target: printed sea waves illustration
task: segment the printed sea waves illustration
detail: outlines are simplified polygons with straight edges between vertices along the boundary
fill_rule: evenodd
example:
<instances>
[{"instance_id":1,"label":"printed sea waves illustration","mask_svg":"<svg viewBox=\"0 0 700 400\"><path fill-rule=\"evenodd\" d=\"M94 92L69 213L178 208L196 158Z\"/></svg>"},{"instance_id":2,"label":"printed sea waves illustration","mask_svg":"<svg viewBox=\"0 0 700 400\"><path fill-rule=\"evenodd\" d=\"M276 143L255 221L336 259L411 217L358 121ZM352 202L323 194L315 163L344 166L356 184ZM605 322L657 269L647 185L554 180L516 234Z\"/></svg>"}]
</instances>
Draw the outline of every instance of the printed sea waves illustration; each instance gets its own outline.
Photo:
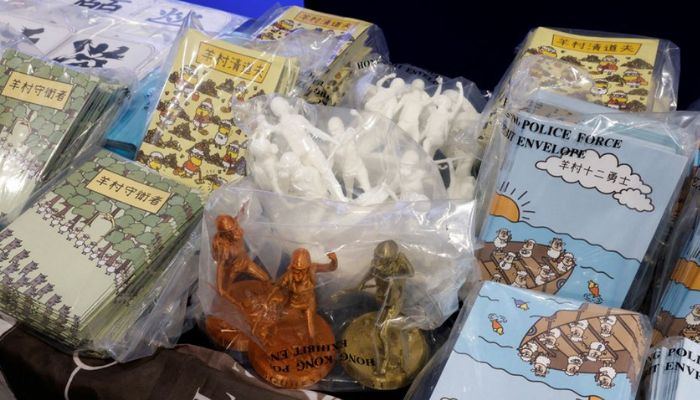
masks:
<instances>
[{"instance_id":1,"label":"printed sea waves illustration","mask_svg":"<svg viewBox=\"0 0 700 400\"><path fill-rule=\"evenodd\" d=\"M589 132L584 126L564 123L522 112L508 117L506 134L510 145L497 180L488 215L478 237L486 244L477 255L484 279L604 305L622 306L641 268L642 262L679 187L682 177L687 170L688 158L675 148L660 144L666 136L649 130L632 130L623 134L617 134L624 124ZM657 168L662 159L666 169Z\"/></svg>"},{"instance_id":2,"label":"printed sea waves illustration","mask_svg":"<svg viewBox=\"0 0 700 400\"><path fill-rule=\"evenodd\" d=\"M588 399L596 398L613 399L626 399L630 397L632 387L641 373L648 337L639 314L628 311L557 298L493 283L487 281L482 287L460 333L431 398L471 398L476 395L491 398L508 398L516 387L520 398L533 399L545 398ZM464 383L464 375L478 377ZM494 316L501 322L494 328ZM500 390L504 396L497 396Z\"/></svg>"},{"instance_id":3,"label":"printed sea waves illustration","mask_svg":"<svg viewBox=\"0 0 700 400\"><path fill-rule=\"evenodd\" d=\"M478 252L478 260L483 278L520 288L525 288L570 298L589 301L593 303L620 306L623 302L640 264L639 260L627 259L618 253L562 233L555 232L545 227L535 227L524 221L514 223L503 217L492 216L488 227L482 231L482 238L494 238Z\"/></svg>"}]
</instances>

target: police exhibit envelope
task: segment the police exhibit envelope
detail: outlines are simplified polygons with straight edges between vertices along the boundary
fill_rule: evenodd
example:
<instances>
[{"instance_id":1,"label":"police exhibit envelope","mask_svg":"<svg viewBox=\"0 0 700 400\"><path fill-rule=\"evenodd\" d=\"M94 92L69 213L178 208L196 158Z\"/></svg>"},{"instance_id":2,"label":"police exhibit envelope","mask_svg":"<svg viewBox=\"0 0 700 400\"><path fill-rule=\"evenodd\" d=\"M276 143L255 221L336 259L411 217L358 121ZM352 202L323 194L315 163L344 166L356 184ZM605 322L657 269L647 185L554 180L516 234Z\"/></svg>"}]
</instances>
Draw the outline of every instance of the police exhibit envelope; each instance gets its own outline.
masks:
<instances>
[{"instance_id":1,"label":"police exhibit envelope","mask_svg":"<svg viewBox=\"0 0 700 400\"><path fill-rule=\"evenodd\" d=\"M576 124L544 118L525 112L505 115L501 132L508 142L505 160L498 175L488 214L480 232L480 238L487 243L477 254L483 278L511 285L612 306L622 306L635 279L644 267L642 262L669 207L675 200L684 177L688 173L689 156L679 149L665 132L668 127L659 125L658 133L652 124L645 124L644 130L635 128L634 117L627 114L605 115L606 126L598 125L599 118L583 124Z\"/></svg>"}]
</instances>

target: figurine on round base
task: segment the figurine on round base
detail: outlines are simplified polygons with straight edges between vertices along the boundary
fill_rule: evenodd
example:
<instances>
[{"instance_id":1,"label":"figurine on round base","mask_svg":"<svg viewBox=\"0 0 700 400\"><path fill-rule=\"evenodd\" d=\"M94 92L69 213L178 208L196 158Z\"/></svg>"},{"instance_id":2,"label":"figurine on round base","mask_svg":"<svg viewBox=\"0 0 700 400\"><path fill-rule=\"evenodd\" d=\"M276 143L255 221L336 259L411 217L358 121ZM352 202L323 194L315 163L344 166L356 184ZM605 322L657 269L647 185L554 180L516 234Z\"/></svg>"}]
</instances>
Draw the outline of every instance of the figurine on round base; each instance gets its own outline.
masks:
<instances>
[{"instance_id":1,"label":"figurine on round base","mask_svg":"<svg viewBox=\"0 0 700 400\"><path fill-rule=\"evenodd\" d=\"M205 328L208 336L215 344L224 349L233 351L244 352L248 351L249 345L249 341L248 336L238 329L231 327L231 325L216 317L208 316L205 321Z\"/></svg>"},{"instance_id":2,"label":"figurine on round base","mask_svg":"<svg viewBox=\"0 0 700 400\"><path fill-rule=\"evenodd\" d=\"M261 303L265 301L273 287L269 281L246 280L237 282L231 285L225 297L229 302L235 304L242 313L246 320L245 324L249 326L254 326L261 313L259 309ZM221 319L213 316L208 316L205 323L207 334L216 344L225 349L241 352L247 352L250 340L244 332Z\"/></svg>"},{"instance_id":3,"label":"figurine on round base","mask_svg":"<svg viewBox=\"0 0 700 400\"><path fill-rule=\"evenodd\" d=\"M425 363L429 353L428 344L419 329L405 329L402 312L404 287L407 279L414 275L414 269L407 257L400 251L397 243L391 239L378 244L375 248L370 270L362 279L356 291L366 290L368 281L375 280L374 293L377 304L381 304L382 308L377 312L366 313L352 321L343 333L345 351L341 358L341 363L348 374L362 384L375 389L390 390L399 388L409 384Z\"/></svg>"},{"instance_id":4,"label":"figurine on round base","mask_svg":"<svg viewBox=\"0 0 700 400\"><path fill-rule=\"evenodd\" d=\"M261 377L274 385L286 388L299 388L316 383L328 374L335 364L335 337L328 323L316 313L316 273L334 271L337 267L337 256L333 253L328 253L329 263L313 263L307 249L299 248L293 252L287 270L274 285L268 296L266 303L261 309L265 310L257 319L252 333L260 342L251 341L249 356L252 366Z\"/></svg>"},{"instance_id":5,"label":"figurine on round base","mask_svg":"<svg viewBox=\"0 0 700 400\"><path fill-rule=\"evenodd\" d=\"M387 337L388 343L388 354L382 354L378 350L380 338L374 332L378 316L377 312L369 312L356 319L345 329L341 342L348 344L340 358L341 364L347 373L363 385L373 389L386 390L394 390L410 384L426 362L429 354L429 346L422 332L418 329L403 330L399 329L389 329Z\"/></svg>"},{"instance_id":6,"label":"figurine on round base","mask_svg":"<svg viewBox=\"0 0 700 400\"><path fill-rule=\"evenodd\" d=\"M212 256L217 263L216 290L219 300L225 300L218 306L220 315L224 315L223 307L235 306L240 314L247 320L247 325L252 326L261 312L258 308L265 300L273 287L267 272L253 261L248 254L245 246L243 230L239 224L238 217L222 214L217 217L216 222L217 232L212 240ZM218 317L209 315L206 320L205 328L208 335L216 344L228 350L244 352L248 350L249 340L241 330ZM241 276L247 276L254 279L237 281ZM218 308L215 301L214 309ZM231 315L232 319L236 317Z\"/></svg>"},{"instance_id":7,"label":"figurine on round base","mask_svg":"<svg viewBox=\"0 0 700 400\"><path fill-rule=\"evenodd\" d=\"M319 381L331 371L335 364L336 357L335 338L328 323L319 315L314 315L315 335L311 339L307 333L307 324L305 316L297 310L289 310L290 312L278 320L272 328L273 333L263 341L265 345L264 350L254 342L251 342L248 355L251 363L256 372L265 380L276 386L287 388L302 388L313 384Z\"/></svg>"}]
</instances>

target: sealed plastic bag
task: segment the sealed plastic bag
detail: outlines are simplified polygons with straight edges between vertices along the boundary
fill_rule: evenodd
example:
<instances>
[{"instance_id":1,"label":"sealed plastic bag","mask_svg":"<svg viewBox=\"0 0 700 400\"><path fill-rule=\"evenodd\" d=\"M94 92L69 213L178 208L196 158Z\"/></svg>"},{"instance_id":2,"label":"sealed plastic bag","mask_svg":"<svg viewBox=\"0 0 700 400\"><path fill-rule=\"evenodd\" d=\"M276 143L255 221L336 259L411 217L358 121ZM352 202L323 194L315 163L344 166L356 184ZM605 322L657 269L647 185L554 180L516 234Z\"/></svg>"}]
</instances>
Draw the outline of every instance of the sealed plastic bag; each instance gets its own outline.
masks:
<instances>
[{"instance_id":1,"label":"sealed plastic bag","mask_svg":"<svg viewBox=\"0 0 700 400\"><path fill-rule=\"evenodd\" d=\"M284 94L293 88L298 72L297 65L294 60L220 40L213 39L185 24L180 33L180 40L171 57L170 67L155 109L150 115L145 137L135 159L161 174L198 189L205 194L245 174L246 166L245 153L247 136L233 121L232 103L245 100L256 95L275 92Z\"/></svg>"},{"instance_id":2,"label":"sealed plastic bag","mask_svg":"<svg viewBox=\"0 0 700 400\"><path fill-rule=\"evenodd\" d=\"M657 275L652 312L654 317L654 351L647 370L645 399L681 399L693 397L700 386L692 371L697 370L698 363L697 354L700 354L700 265L700 236L698 206L699 195L693 186L691 194L668 242L666 258Z\"/></svg>"},{"instance_id":3,"label":"sealed plastic bag","mask_svg":"<svg viewBox=\"0 0 700 400\"><path fill-rule=\"evenodd\" d=\"M462 309L449 340L430 362L409 390L406 399L490 398L497 399L511 398L514 394L522 398L533 398L630 400L635 398L645 361L650 339L650 326L646 316L631 311L605 307L577 301L569 301L556 297L490 282L486 282L476 288Z\"/></svg>"},{"instance_id":4,"label":"sealed plastic bag","mask_svg":"<svg viewBox=\"0 0 700 400\"><path fill-rule=\"evenodd\" d=\"M37 47L42 54L47 54L64 42L73 34L76 29L85 24L84 22L78 22L75 27L61 21L45 9L38 10L39 4L30 3L21 5L4 2L0 2L0 24L7 24L15 30L23 35Z\"/></svg>"},{"instance_id":5,"label":"sealed plastic bag","mask_svg":"<svg viewBox=\"0 0 700 400\"><path fill-rule=\"evenodd\" d=\"M68 8L71 13L92 13L126 20L141 24L147 24L160 31L166 30L177 31L190 13L200 24L206 33L215 34L228 27L237 26L244 22L247 18L220 10L176 0L63 0L55 1L54 7Z\"/></svg>"},{"instance_id":6,"label":"sealed plastic bag","mask_svg":"<svg viewBox=\"0 0 700 400\"><path fill-rule=\"evenodd\" d=\"M7 48L0 55L0 140L3 144L0 156L0 215L5 216L15 208L23 206L31 194L40 187L42 183L54 176L69 164L76 155L84 148L102 141L103 135L128 93L128 84L62 66L38 57L29 55L14 48ZM20 50L23 46L14 46Z\"/></svg>"},{"instance_id":7,"label":"sealed plastic bag","mask_svg":"<svg viewBox=\"0 0 700 400\"><path fill-rule=\"evenodd\" d=\"M174 254L171 260L153 266L149 283L141 289L137 296L131 299L125 312L110 323L96 329L88 334L93 339L81 349L105 355L120 362L127 362L153 355L160 348L172 348L177 344L180 336L186 329L189 316L187 312L188 301L197 280L201 231L197 225L188 238L181 237L182 246L172 250Z\"/></svg>"},{"instance_id":8,"label":"sealed plastic bag","mask_svg":"<svg viewBox=\"0 0 700 400\"><path fill-rule=\"evenodd\" d=\"M486 243L478 256L483 278L576 299L635 309L640 305L652 275L654 262L666 233L672 211L689 170L695 149L693 120L697 117L691 114L654 114L606 113L606 108L559 94L568 87L584 87L589 81L585 74L576 74L577 68L545 57L528 57L514 73L506 107L498 109L493 127L494 133L480 170L477 186L477 195L482 208L479 212L478 237ZM571 71L567 81L553 81L545 85L528 78L535 69L552 65Z\"/></svg>"},{"instance_id":9,"label":"sealed plastic bag","mask_svg":"<svg viewBox=\"0 0 700 400\"><path fill-rule=\"evenodd\" d=\"M463 78L449 79L413 66L401 64L395 66L374 62L355 70L355 83L343 103L359 109L378 113L392 120L425 150L440 168L450 198L471 200L473 196L475 178L473 172L482 149L476 141L480 112L486 102L475 84Z\"/></svg>"},{"instance_id":10,"label":"sealed plastic bag","mask_svg":"<svg viewBox=\"0 0 700 400\"><path fill-rule=\"evenodd\" d=\"M66 171L45 185L18 217L0 232L0 245L3 250L0 259L0 309L29 326L56 345L68 350L83 349L110 350L111 342L115 358L132 357L131 338L138 340L142 333L138 323L118 323L126 316L140 315L152 306L152 296L181 282L158 282L156 278L199 219L202 207L200 194L188 187L168 179L142 166L104 150L93 149L86 152ZM127 345L118 341L126 336ZM94 343L104 347L95 349Z\"/></svg>"},{"instance_id":11,"label":"sealed plastic bag","mask_svg":"<svg viewBox=\"0 0 700 400\"><path fill-rule=\"evenodd\" d=\"M545 57L560 62L547 64L533 72L531 78L540 81L570 81L570 69L559 67L563 65L578 67L576 71L590 76L590 85L582 88L568 88L567 95L616 110L635 112L666 112L675 110L677 105L679 72L679 48L670 41L631 35L571 30L561 30L539 27L529 33L511 67L504 74L485 110L486 124L493 124L494 110L508 102L512 73L519 68L519 63L532 56ZM483 144L489 141L491 129L484 129L480 137Z\"/></svg>"},{"instance_id":12,"label":"sealed plastic bag","mask_svg":"<svg viewBox=\"0 0 700 400\"><path fill-rule=\"evenodd\" d=\"M284 8L274 8L251 25L245 32L263 41L277 41L296 34L300 31L314 31L325 36L335 47L322 61L326 66L320 71L313 71L310 79L313 83L305 88L304 98L311 103L330 105L338 104L348 89L350 75L354 64L372 58L388 59L388 49L381 30L375 25L361 20L337 16L295 6Z\"/></svg>"},{"instance_id":13,"label":"sealed plastic bag","mask_svg":"<svg viewBox=\"0 0 700 400\"><path fill-rule=\"evenodd\" d=\"M379 389L391 389L407 385L431 353L431 330L437 328L457 309L459 288L471 275L469 225L473 204L447 201L419 202L395 202L367 207L325 200L307 200L230 184L211 196L205 213L198 294L207 318L205 325L208 333L220 346L246 354L253 369L267 381L282 387L303 387L322 381L317 387L331 390L356 389L361 385Z\"/></svg>"},{"instance_id":14,"label":"sealed plastic bag","mask_svg":"<svg viewBox=\"0 0 700 400\"><path fill-rule=\"evenodd\" d=\"M392 200L416 200L443 199L447 197L436 167L422 150L392 122L369 112L360 113L352 109L310 105L299 99L265 95L238 106L236 114L241 121L240 125L250 132L248 165L251 177L259 188L283 194L312 199L326 198L338 201L350 201L364 206Z\"/></svg>"}]
</instances>

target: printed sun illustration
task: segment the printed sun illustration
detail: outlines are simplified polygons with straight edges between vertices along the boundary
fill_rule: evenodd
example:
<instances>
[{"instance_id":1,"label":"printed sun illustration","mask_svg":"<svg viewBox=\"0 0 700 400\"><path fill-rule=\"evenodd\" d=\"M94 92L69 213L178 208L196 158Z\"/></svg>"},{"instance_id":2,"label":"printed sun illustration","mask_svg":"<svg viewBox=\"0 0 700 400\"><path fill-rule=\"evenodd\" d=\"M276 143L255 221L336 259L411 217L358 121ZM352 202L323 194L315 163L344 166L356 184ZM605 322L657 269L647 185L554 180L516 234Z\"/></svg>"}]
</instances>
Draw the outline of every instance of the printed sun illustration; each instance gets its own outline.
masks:
<instances>
[{"instance_id":1,"label":"printed sun illustration","mask_svg":"<svg viewBox=\"0 0 700 400\"><path fill-rule=\"evenodd\" d=\"M532 214L536 211L525 209L531 203L526 199L527 191L522 191L521 193L517 193L518 189L514 187L509 189L511 183L506 181L502 183L492 202L490 212L491 215L502 217L512 222L518 222L522 220L529 220L528 214Z\"/></svg>"}]
</instances>

